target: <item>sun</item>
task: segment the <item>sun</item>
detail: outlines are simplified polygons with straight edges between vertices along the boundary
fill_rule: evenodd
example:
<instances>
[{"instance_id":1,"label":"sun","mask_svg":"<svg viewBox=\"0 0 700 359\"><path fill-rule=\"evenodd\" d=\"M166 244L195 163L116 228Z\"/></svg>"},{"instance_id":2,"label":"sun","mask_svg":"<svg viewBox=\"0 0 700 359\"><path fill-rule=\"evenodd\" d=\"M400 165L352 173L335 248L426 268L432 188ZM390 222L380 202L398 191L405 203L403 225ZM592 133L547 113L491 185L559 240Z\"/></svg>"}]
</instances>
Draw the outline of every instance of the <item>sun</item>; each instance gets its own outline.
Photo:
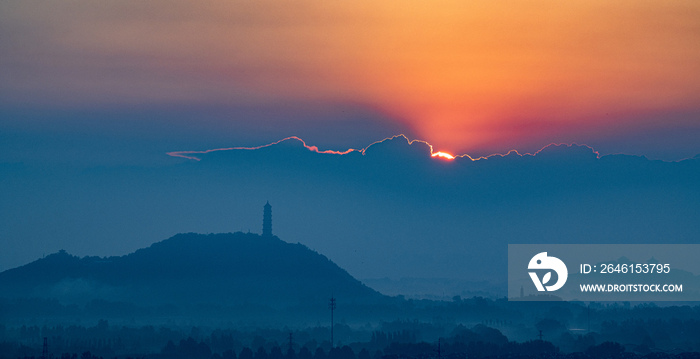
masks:
<instances>
[{"instance_id":1,"label":"sun","mask_svg":"<svg viewBox=\"0 0 700 359\"><path fill-rule=\"evenodd\" d=\"M448 153L440 151L437 152L433 152L431 156L433 157L437 157L442 158L448 160L452 160L456 157Z\"/></svg>"}]
</instances>

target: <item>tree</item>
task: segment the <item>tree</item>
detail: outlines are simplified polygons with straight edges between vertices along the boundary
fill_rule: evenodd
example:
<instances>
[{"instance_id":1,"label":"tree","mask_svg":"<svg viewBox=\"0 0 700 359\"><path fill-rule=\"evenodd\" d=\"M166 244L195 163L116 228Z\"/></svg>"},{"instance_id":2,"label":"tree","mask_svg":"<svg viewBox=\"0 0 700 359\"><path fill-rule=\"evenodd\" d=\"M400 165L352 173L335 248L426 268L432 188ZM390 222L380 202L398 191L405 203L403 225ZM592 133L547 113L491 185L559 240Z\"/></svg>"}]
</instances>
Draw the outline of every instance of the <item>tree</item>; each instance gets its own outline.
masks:
<instances>
[{"instance_id":1,"label":"tree","mask_svg":"<svg viewBox=\"0 0 700 359\"><path fill-rule=\"evenodd\" d=\"M285 358L286 359L297 359L297 356L292 347L288 348Z\"/></svg>"},{"instance_id":2,"label":"tree","mask_svg":"<svg viewBox=\"0 0 700 359\"><path fill-rule=\"evenodd\" d=\"M365 348L363 348L358 354L357 359L371 359L371 357L369 351Z\"/></svg>"},{"instance_id":3,"label":"tree","mask_svg":"<svg viewBox=\"0 0 700 359\"><path fill-rule=\"evenodd\" d=\"M248 347L244 347L241 351L239 355L238 359L253 359L254 356L252 350Z\"/></svg>"},{"instance_id":4,"label":"tree","mask_svg":"<svg viewBox=\"0 0 700 359\"><path fill-rule=\"evenodd\" d=\"M161 350L161 354L165 357L167 357L172 358L177 356L178 354L178 349L172 341L173 340L169 340L165 347Z\"/></svg>"},{"instance_id":5,"label":"tree","mask_svg":"<svg viewBox=\"0 0 700 359\"><path fill-rule=\"evenodd\" d=\"M236 356L235 352L232 350L231 349L224 351L222 354L222 359L237 359Z\"/></svg>"},{"instance_id":6,"label":"tree","mask_svg":"<svg viewBox=\"0 0 700 359\"><path fill-rule=\"evenodd\" d=\"M307 347L302 347L299 351L298 355L298 359L313 359L312 353L310 351Z\"/></svg>"},{"instance_id":7,"label":"tree","mask_svg":"<svg viewBox=\"0 0 700 359\"><path fill-rule=\"evenodd\" d=\"M356 359L356 357L353 351L349 346L346 345L339 348L338 347L332 348L328 354L328 358L331 359Z\"/></svg>"},{"instance_id":8,"label":"tree","mask_svg":"<svg viewBox=\"0 0 700 359\"><path fill-rule=\"evenodd\" d=\"M254 356L254 359L268 359L268 355L264 347L260 346L257 350Z\"/></svg>"},{"instance_id":9,"label":"tree","mask_svg":"<svg viewBox=\"0 0 700 359\"><path fill-rule=\"evenodd\" d=\"M284 359L284 356L279 346L275 345L271 350L269 355L268 358L269 359Z\"/></svg>"},{"instance_id":10,"label":"tree","mask_svg":"<svg viewBox=\"0 0 700 359\"><path fill-rule=\"evenodd\" d=\"M621 344L615 342L611 342L607 341L609 342L604 342L599 345L589 347L586 352L591 356L601 358L615 358L620 357L625 350Z\"/></svg>"},{"instance_id":11,"label":"tree","mask_svg":"<svg viewBox=\"0 0 700 359\"><path fill-rule=\"evenodd\" d=\"M314 359L327 359L327 355L323 349L324 348L318 347L315 352L314 355Z\"/></svg>"}]
</instances>

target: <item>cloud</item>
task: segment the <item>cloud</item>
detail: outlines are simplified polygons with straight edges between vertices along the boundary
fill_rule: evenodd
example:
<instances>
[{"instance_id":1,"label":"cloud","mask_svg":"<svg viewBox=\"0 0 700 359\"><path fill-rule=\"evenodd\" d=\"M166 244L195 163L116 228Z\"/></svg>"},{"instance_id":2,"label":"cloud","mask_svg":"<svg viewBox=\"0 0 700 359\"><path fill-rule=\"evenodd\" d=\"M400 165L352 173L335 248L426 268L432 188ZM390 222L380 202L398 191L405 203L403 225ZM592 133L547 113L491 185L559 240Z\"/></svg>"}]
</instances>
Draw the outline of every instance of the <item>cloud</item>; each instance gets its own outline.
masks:
<instances>
[{"instance_id":1,"label":"cloud","mask_svg":"<svg viewBox=\"0 0 700 359\"><path fill-rule=\"evenodd\" d=\"M166 153L168 156L177 157L198 161L205 155L213 152L243 150L250 151L257 150L273 146L290 141L290 142L297 141L306 149L312 152L323 154L345 155L352 153L358 153L364 156L369 151L370 153L379 152L384 155L388 152L401 152L408 148L415 149L416 153L423 153L428 156L444 160L453 160L459 158L465 158L472 161L483 160L493 157L506 157L510 155L523 156L533 156L545 152L547 156L557 152L558 148L577 148L581 153L588 154L593 154L597 159L601 155L591 147L586 145L570 144L550 144L537 151L533 154L527 153L521 154L516 150L512 150L504 154L495 153L490 155L478 157L473 157L467 154L458 154L454 155L446 152L434 150L433 146L426 141L416 139L410 140L405 134L399 134L372 143L366 147L361 149L349 149L341 151L333 150L320 150L317 146L309 145L303 140L296 136L292 136L264 145L249 147L237 147L221 148L198 151L175 151ZM565 155L570 156L571 152Z\"/></svg>"},{"instance_id":2,"label":"cloud","mask_svg":"<svg viewBox=\"0 0 700 359\"><path fill-rule=\"evenodd\" d=\"M221 151L242 150L256 150L276 145L286 141L297 141L301 143L303 147L310 151L317 153L330 154L336 154L341 155L356 151L363 152L365 151L361 150L350 149L343 151L323 150L319 150L317 146L308 146L300 137L292 136L268 144L254 147L236 147L213 149L201 151L180 151L168 152L167 155L174 157L179 157L198 161L201 159L194 155L204 155L208 153Z\"/></svg>"}]
</instances>

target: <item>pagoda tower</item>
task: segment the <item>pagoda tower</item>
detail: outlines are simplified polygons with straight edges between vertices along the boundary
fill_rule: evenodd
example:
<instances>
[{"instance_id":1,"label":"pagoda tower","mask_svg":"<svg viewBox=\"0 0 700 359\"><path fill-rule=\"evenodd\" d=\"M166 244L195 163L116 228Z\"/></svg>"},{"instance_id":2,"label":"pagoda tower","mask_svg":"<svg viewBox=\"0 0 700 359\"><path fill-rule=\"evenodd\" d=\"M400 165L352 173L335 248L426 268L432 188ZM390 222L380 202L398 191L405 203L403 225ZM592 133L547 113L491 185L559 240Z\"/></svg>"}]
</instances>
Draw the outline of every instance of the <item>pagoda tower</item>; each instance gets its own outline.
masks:
<instances>
[{"instance_id":1,"label":"pagoda tower","mask_svg":"<svg viewBox=\"0 0 700 359\"><path fill-rule=\"evenodd\" d=\"M264 208L263 221L262 236L265 237L271 237L272 235L272 221L271 206L268 201L265 205Z\"/></svg>"}]
</instances>

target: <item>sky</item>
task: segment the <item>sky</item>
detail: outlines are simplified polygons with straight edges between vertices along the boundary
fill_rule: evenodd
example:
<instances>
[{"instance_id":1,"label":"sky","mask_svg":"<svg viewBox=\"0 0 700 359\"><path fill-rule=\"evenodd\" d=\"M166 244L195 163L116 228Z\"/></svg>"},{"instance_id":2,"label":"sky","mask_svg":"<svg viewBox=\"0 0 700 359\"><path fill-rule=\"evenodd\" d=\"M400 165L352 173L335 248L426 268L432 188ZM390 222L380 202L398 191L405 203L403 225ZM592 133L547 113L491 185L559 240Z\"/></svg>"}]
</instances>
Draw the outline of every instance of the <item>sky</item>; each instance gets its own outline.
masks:
<instances>
[{"instance_id":1,"label":"sky","mask_svg":"<svg viewBox=\"0 0 700 359\"><path fill-rule=\"evenodd\" d=\"M446 152L478 156L517 150L531 153L550 143L585 143L604 153L628 153L672 161L700 154L700 4L696 1L430 1L281 2L277 1L155 1L123 1L5 2L0 5L0 73L0 126L4 161L62 161L97 164L158 162L165 151L260 145L294 135L319 146L338 150L361 148L374 141L400 133L426 141Z\"/></svg>"},{"instance_id":2,"label":"sky","mask_svg":"<svg viewBox=\"0 0 700 359\"><path fill-rule=\"evenodd\" d=\"M472 233L471 240L507 242L514 234L531 233L529 239L566 237L568 227L599 238L624 237L628 226L650 243L665 232L686 243L697 237L697 186L688 180L698 174L691 159L700 153L700 2L676 0L397 1L242 1L0 1L0 248L0 271L64 248L78 256L124 254L180 232L224 232L259 228L259 206L269 200L281 216L280 231L288 240L308 244L360 277L421 275L411 270L433 246L416 238L406 248L416 252L397 257L395 267L381 264L383 251L418 233L459 247L463 233ZM526 162L499 162L497 155L485 163L515 163L477 178L468 177L469 165L448 171L443 163L427 165L413 155L431 157L425 148L476 158L497 153L535 153L552 143L583 144L584 156L622 154L666 161L662 170L631 156L625 168L645 167L629 178L613 170L617 182L597 190L564 175L554 185L554 213L522 184L507 186L519 176L533 172ZM244 162L207 167L167 153L264 146L294 135L322 151L372 148L390 159L378 164L346 159L306 161L306 154L277 154L278 146L263 147L259 167L250 165L248 157L230 157ZM437 248L432 260L449 274L460 263ZM370 146L401 133L416 146ZM230 180L248 165L270 172ZM592 175L597 182L617 157L610 157ZM585 207L571 209L565 193L585 202ZM564 215L572 211L582 219L569 227ZM275 182L272 173L294 179L288 184ZM613 194L609 207L601 208L589 198L604 201ZM472 183L486 194L473 194L462 183ZM304 158L297 170L286 167L284 159L294 162ZM205 155L219 160L227 150ZM438 226L443 210L449 226ZM324 241L325 235L335 231L336 241ZM370 254L358 250L362 243L372 250ZM656 216L654 200L665 213ZM318 226L306 228L309 215ZM319 176L307 182L306 172ZM646 176L665 180L648 183ZM599 231L589 225L602 221ZM377 232L384 241L371 240Z\"/></svg>"}]
</instances>

